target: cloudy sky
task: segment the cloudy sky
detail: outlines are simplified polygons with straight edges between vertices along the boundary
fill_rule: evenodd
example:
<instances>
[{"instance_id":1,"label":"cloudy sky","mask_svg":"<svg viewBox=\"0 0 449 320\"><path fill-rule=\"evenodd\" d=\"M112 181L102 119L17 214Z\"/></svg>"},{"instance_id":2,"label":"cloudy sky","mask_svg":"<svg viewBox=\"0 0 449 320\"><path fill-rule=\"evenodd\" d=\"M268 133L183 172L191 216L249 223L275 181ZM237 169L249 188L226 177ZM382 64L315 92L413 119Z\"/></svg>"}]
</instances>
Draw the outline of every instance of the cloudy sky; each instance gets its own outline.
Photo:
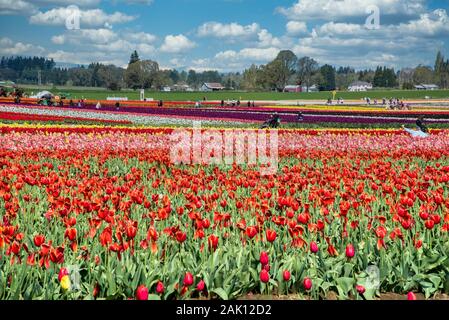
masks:
<instances>
[{"instance_id":1,"label":"cloudy sky","mask_svg":"<svg viewBox=\"0 0 449 320\"><path fill-rule=\"evenodd\" d=\"M441 50L449 57L449 0L76 0L0 0L0 55L37 55L49 57L60 63L87 64L91 62L112 63L121 66L126 65L132 50L136 49L142 58L157 60L163 68L230 71L240 71L252 64L262 64L273 59L280 49L290 49L299 56L311 56L323 64L328 63L338 66L349 65L358 68L369 68L379 65L399 67L433 64L437 50Z\"/></svg>"}]
</instances>

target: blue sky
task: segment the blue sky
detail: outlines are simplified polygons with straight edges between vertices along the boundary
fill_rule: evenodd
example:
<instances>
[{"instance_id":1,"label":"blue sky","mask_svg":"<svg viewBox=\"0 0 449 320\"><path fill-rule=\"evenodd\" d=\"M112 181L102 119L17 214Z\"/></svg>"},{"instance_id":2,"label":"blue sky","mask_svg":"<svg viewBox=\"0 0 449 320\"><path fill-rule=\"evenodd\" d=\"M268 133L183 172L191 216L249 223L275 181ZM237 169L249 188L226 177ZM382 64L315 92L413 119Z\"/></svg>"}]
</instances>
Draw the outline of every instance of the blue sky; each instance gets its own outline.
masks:
<instances>
[{"instance_id":1,"label":"blue sky","mask_svg":"<svg viewBox=\"0 0 449 320\"><path fill-rule=\"evenodd\" d=\"M273 59L279 50L289 49L299 56L311 56L322 64L329 63L336 66L349 65L358 68L372 68L378 65L385 65L399 68L416 66L420 64L432 65L437 51L441 50L449 57L449 1L445 0L76 0L0 0L0 55L39 55L49 57L60 63L87 64L91 62L112 63L121 66L126 66L131 52L136 49L142 58L157 60L163 68L193 69L198 70L215 69L221 71L241 71L253 64L263 64ZM79 17L79 28L72 28L77 24L66 24L70 17ZM379 23L370 28L376 21L376 13L379 13Z\"/></svg>"}]
</instances>

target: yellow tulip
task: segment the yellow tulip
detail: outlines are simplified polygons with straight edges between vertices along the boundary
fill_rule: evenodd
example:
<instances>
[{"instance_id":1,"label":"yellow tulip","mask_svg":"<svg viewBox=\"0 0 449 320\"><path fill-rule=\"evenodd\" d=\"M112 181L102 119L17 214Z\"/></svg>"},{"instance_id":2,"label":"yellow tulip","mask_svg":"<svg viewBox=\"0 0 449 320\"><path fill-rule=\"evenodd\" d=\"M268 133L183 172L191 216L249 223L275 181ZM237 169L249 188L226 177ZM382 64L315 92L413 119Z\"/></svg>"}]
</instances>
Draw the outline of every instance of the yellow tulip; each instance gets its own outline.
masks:
<instances>
[{"instance_id":1,"label":"yellow tulip","mask_svg":"<svg viewBox=\"0 0 449 320\"><path fill-rule=\"evenodd\" d=\"M66 275L61 278L60 284L63 290L69 290L70 288L71 282L70 284L70 279L68 275Z\"/></svg>"}]
</instances>

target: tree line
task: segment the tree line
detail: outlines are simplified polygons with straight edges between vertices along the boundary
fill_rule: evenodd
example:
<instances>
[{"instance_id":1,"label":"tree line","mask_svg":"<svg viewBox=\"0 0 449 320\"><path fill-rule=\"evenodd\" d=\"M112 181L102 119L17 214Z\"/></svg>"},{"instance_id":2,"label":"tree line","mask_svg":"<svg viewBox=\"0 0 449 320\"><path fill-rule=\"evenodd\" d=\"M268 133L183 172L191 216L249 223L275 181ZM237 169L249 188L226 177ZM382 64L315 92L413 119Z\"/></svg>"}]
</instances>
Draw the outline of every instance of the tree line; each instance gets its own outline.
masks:
<instances>
[{"instance_id":1,"label":"tree line","mask_svg":"<svg viewBox=\"0 0 449 320\"><path fill-rule=\"evenodd\" d=\"M2 57L0 61L0 79L12 81L23 84L36 84L40 73L42 83L56 85L100 87L116 90L123 88L138 89L142 88L159 90L167 86L178 84L185 84L197 90L204 82L216 82L220 83L230 90L265 91L282 91L286 85L302 85L306 90L314 85L321 91L344 90L355 81L363 81L368 82L379 88L394 88L413 89L416 84L436 84L443 88L449 88L449 59L445 59L442 53L438 53L433 67L420 65L414 68L404 68L398 71L384 66L378 66L375 70L369 69L357 71L350 66L337 68L329 64L320 65L317 61L310 57L297 57L291 50L282 50L273 61L262 65L252 65L241 73L220 73L214 70L199 72L192 70L161 69L157 61L146 59L141 59L136 51L132 52L127 68L97 63L72 68L62 67L56 67L56 63L51 59L40 57Z\"/></svg>"}]
</instances>

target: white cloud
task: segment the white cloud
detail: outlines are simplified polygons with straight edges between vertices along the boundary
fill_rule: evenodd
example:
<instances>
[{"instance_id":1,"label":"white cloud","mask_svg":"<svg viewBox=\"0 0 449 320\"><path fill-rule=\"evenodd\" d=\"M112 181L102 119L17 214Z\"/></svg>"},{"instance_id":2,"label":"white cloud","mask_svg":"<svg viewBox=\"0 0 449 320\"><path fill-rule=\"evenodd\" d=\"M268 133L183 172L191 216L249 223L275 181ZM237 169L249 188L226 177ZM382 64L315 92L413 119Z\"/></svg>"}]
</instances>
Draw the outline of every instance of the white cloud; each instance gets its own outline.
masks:
<instances>
[{"instance_id":1,"label":"white cloud","mask_svg":"<svg viewBox=\"0 0 449 320\"><path fill-rule=\"evenodd\" d=\"M102 0L35 0L32 2L34 2L41 5L56 5L65 6L69 5L86 6L92 6L99 5L101 1Z\"/></svg>"},{"instance_id":2,"label":"white cloud","mask_svg":"<svg viewBox=\"0 0 449 320\"><path fill-rule=\"evenodd\" d=\"M116 12L112 14L108 14L100 9L90 9L86 10L79 10L81 28L86 25L90 27L95 27L113 24L125 23L133 20L137 17L127 15L120 12ZM30 17L30 23L35 24L42 25L65 26L67 18L74 14L74 7L62 7L60 8L55 8L45 12L40 12Z\"/></svg>"},{"instance_id":3,"label":"white cloud","mask_svg":"<svg viewBox=\"0 0 449 320\"><path fill-rule=\"evenodd\" d=\"M433 12L422 14L419 19L410 21L407 23L403 23L398 26L398 31L402 34L406 33L411 35L432 36L449 36L449 18L446 10L442 9L438 9Z\"/></svg>"},{"instance_id":4,"label":"white cloud","mask_svg":"<svg viewBox=\"0 0 449 320\"><path fill-rule=\"evenodd\" d=\"M65 34L52 37L52 42L56 44L63 44L68 43L80 45L88 45L92 43L97 44L107 44L117 39L117 34L109 29L99 28L101 29L88 29L72 30Z\"/></svg>"},{"instance_id":5,"label":"white cloud","mask_svg":"<svg viewBox=\"0 0 449 320\"><path fill-rule=\"evenodd\" d=\"M40 46L36 46L31 44L27 44L20 42L15 42L9 38L3 37L5 38L0 38L0 54L5 55L14 55L27 54L32 53L37 55L42 54L46 51L45 50L44 48Z\"/></svg>"},{"instance_id":6,"label":"white cloud","mask_svg":"<svg viewBox=\"0 0 449 320\"><path fill-rule=\"evenodd\" d=\"M276 57L280 50L274 47L268 48L245 48L239 51L227 50L229 51L220 52L215 55L215 59L224 60L242 60L252 62L267 62L274 59Z\"/></svg>"},{"instance_id":7,"label":"white cloud","mask_svg":"<svg viewBox=\"0 0 449 320\"><path fill-rule=\"evenodd\" d=\"M170 35L166 36L164 42L161 47L160 49L162 52L171 53L180 53L184 51L187 51L195 47L197 45L192 41L190 40L185 36L181 34L179 35Z\"/></svg>"},{"instance_id":8,"label":"white cloud","mask_svg":"<svg viewBox=\"0 0 449 320\"><path fill-rule=\"evenodd\" d=\"M104 53L96 51L74 52L69 52L61 50L59 50L50 53L46 56L58 62L69 62L75 64L86 65L95 62L106 64L123 65L123 59L115 55L104 55Z\"/></svg>"},{"instance_id":9,"label":"white cloud","mask_svg":"<svg viewBox=\"0 0 449 320\"><path fill-rule=\"evenodd\" d=\"M258 39L259 41L258 46L261 47L280 47L281 45L281 40L276 37L275 37L265 29L262 29L258 34Z\"/></svg>"},{"instance_id":10,"label":"white cloud","mask_svg":"<svg viewBox=\"0 0 449 320\"><path fill-rule=\"evenodd\" d=\"M153 0L124 0L127 2L125 3L132 4L139 4L150 5L155 1Z\"/></svg>"},{"instance_id":11,"label":"white cloud","mask_svg":"<svg viewBox=\"0 0 449 320\"><path fill-rule=\"evenodd\" d=\"M244 26L237 23L224 24L217 22L207 22L198 28L198 37L206 37L225 38L232 39L241 38L246 39L251 37L255 37L259 33L260 29L259 24L255 23L248 25Z\"/></svg>"},{"instance_id":12,"label":"white cloud","mask_svg":"<svg viewBox=\"0 0 449 320\"><path fill-rule=\"evenodd\" d=\"M184 68L186 66L186 62L185 58L173 58L169 60L172 69L173 68Z\"/></svg>"},{"instance_id":13,"label":"white cloud","mask_svg":"<svg viewBox=\"0 0 449 320\"><path fill-rule=\"evenodd\" d=\"M374 5L379 8L382 15L414 16L425 11L425 0L298 0L293 6L289 8L280 7L277 10L292 20L307 20L307 21L320 19L330 21L336 20L347 17L367 17L372 12L367 12L368 7Z\"/></svg>"},{"instance_id":14,"label":"white cloud","mask_svg":"<svg viewBox=\"0 0 449 320\"><path fill-rule=\"evenodd\" d=\"M135 41L146 43L153 43L155 42L157 38L155 35L143 32L139 32L137 33L129 33L125 36L129 39Z\"/></svg>"},{"instance_id":15,"label":"white cloud","mask_svg":"<svg viewBox=\"0 0 449 320\"><path fill-rule=\"evenodd\" d=\"M286 29L288 34L294 36L302 34L307 33L307 25L305 22L301 21L289 21L286 25Z\"/></svg>"},{"instance_id":16,"label":"white cloud","mask_svg":"<svg viewBox=\"0 0 449 320\"><path fill-rule=\"evenodd\" d=\"M27 1L19 0L0 0L0 15L28 15L36 13L38 8L33 4Z\"/></svg>"},{"instance_id":17,"label":"white cloud","mask_svg":"<svg viewBox=\"0 0 449 320\"><path fill-rule=\"evenodd\" d=\"M54 44L62 45L63 44L66 42L66 37L63 35L59 35L57 36L53 36L52 39L51 39Z\"/></svg>"}]
</instances>

